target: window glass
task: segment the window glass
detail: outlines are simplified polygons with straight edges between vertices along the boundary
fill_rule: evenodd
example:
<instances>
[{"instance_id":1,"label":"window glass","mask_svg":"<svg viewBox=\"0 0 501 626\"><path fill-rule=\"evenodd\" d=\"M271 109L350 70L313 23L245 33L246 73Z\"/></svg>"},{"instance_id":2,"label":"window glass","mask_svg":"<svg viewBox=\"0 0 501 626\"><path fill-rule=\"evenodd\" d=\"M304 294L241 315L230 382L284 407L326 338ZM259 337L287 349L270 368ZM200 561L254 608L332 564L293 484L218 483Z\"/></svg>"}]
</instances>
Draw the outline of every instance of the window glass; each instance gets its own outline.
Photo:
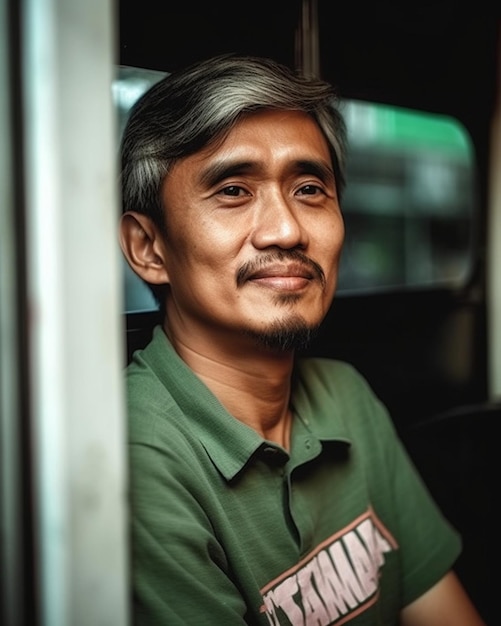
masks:
<instances>
[{"instance_id":1,"label":"window glass","mask_svg":"<svg viewBox=\"0 0 501 626\"><path fill-rule=\"evenodd\" d=\"M447 117L361 101L345 100L342 105L348 129L349 153L347 168L347 187L342 204L346 227L346 235L340 268L338 294L397 288L410 288L426 286L459 286L467 280L471 269L475 198L474 153L467 133L458 121ZM121 134L131 107L143 92L164 76L163 72L120 66L112 88L118 115ZM156 305L149 290L124 262L126 312L152 311Z\"/></svg>"},{"instance_id":2,"label":"window glass","mask_svg":"<svg viewBox=\"0 0 501 626\"><path fill-rule=\"evenodd\" d=\"M154 84L166 75L164 72L124 66L119 66L112 87L113 99L118 115L119 138L122 135L131 107L142 94ZM145 284L130 268L127 262L123 259L123 268L125 285L124 290L125 300L124 307L126 313L144 312L151 311L157 308L157 304L150 290Z\"/></svg>"},{"instance_id":3,"label":"window glass","mask_svg":"<svg viewBox=\"0 0 501 626\"><path fill-rule=\"evenodd\" d=\"M475 200L474 155L468 134L456 120L446 117L363 102L348 101L343 104L348 129L350 150L347 171L347 187L343 203L346 228L346 237L341 266L338 292L382 289L383 288L462 284L467 279L471 266Z\"/></svg>"}]
</instances>

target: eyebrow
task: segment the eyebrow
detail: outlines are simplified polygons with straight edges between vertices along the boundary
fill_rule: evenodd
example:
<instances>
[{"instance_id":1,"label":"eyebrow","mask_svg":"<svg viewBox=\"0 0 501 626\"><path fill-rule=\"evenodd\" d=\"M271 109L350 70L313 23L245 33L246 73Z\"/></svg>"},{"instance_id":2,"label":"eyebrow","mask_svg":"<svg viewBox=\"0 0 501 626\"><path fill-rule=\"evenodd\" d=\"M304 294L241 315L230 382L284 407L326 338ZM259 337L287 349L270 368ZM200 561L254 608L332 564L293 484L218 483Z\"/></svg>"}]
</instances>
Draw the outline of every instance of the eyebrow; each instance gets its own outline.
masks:
<instances>
[{"instance_id":1,"label":"eyebrow","mask_svg":"<svg viewBox=\"0 0 501 626\"><path fill-rule=\"evenodd\" d=\"M198 176L200 184L206 188L210 188L232 176L245 174L262 172L264 168L262 164L250 161L241 161L221 160L210 164L201 170ZM335 184L335 175L332 167L324 161L319 159L298 159L289 164L287 169L296 174L309 174L317 177L325 183L330 183Z\"/></svg>"},{"instance_id":2,"label":"eyebrow","mask_svg":"<svg viewBox=\"0 0 501 626\"><path fill-rule=\"evenodd\" d=\"M252 171L258 171L262 169L258 164L248 161L239 161L221 160L210 164L201 170L198 176L199 181L202 186L209 188L232 176L248 173Z\"/></svg>"},{"instance_id":3,"label":"eyebrow","mask_svg":"<svg viewBox=\"0 0 501 626\"><path fill-rule=\"evenodd\" d=\"M295 162L295 169L300 174L310 174L316 176L325 183L330 183L335 184L335 176L333 168L328 164L322 160L312 159L307 159L305 160L299 160Z\"/></svg>"}]
</instances>

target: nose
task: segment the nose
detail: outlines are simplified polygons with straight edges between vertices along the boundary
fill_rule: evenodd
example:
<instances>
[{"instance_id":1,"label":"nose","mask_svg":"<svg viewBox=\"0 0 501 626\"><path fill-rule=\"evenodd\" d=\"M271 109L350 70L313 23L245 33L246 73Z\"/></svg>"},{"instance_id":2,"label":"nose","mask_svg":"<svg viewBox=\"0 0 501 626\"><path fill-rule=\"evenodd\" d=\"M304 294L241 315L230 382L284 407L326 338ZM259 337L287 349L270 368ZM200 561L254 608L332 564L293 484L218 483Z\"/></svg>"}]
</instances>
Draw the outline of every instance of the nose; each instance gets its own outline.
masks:
<instances>
[{"instance_id":1,"label":"nose","mask_svg":"<svg viewBox=\"0 0 501 626\"><path fill-rule=\"evenodd\" d=\"M259 208L256 213L253 234L253 245L258 249L263 249L274 246L284 249L298 248L306 248L308 241L307 233L301 221L300 207L295 206L294 200L285 196L281 190L275 190L263 195Z\"/></svg>"}]
</instances>

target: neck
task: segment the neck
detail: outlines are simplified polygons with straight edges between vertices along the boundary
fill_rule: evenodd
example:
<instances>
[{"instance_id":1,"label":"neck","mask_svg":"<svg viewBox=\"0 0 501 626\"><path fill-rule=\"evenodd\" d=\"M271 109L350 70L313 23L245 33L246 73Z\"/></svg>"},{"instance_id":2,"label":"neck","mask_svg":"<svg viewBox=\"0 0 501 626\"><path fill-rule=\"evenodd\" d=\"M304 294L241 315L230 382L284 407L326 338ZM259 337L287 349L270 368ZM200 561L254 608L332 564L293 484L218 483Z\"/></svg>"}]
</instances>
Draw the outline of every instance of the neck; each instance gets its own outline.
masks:
<instances>
[{"instance_id":1,"label":"neck","mask_svg":"<svg viewBox=\"0 0 501 626\"><path fill-rule=\"evenodd\" d=\"M231 415L251 427L263 437L288 449L289 443L291 415L289 406L291 386L291 378L294 361L294 352L273 352L257 346L249 339L243 338L238 346L234 340L230 342L211 336L207 338L185 333L176 332L165 323L164 329L176 351L192 370L207 386Z\"/></svg>"}]
</instances>

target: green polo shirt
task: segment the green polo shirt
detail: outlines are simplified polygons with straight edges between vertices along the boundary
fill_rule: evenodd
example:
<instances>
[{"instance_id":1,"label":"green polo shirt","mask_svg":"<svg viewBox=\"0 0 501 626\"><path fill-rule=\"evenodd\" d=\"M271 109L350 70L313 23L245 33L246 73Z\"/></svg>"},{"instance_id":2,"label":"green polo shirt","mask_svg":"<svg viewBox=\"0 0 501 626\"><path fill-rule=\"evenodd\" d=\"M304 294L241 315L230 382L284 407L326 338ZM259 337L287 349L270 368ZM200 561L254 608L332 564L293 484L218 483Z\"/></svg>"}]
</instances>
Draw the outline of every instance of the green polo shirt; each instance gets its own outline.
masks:
<instances>
[{"instance_id":1,"label":"green polo shirt","mask_svg":"<svg viewBox=\"0 0 501 626\"><path fill-rule=\"evenodd\" d=\"M291 400L294 416L289 453L231 416L206 386L178 356L159 326L147 348L136 353L127 371L129 426L132 569L134 623L143 626L206 626L339 624L396 625L399 611L436 583L452 566L460 551L460 538L437 509L398 440L388 413L357 371L347 363L324 359L305 359L297 363Z\"/></svg>"}]
</instances>

